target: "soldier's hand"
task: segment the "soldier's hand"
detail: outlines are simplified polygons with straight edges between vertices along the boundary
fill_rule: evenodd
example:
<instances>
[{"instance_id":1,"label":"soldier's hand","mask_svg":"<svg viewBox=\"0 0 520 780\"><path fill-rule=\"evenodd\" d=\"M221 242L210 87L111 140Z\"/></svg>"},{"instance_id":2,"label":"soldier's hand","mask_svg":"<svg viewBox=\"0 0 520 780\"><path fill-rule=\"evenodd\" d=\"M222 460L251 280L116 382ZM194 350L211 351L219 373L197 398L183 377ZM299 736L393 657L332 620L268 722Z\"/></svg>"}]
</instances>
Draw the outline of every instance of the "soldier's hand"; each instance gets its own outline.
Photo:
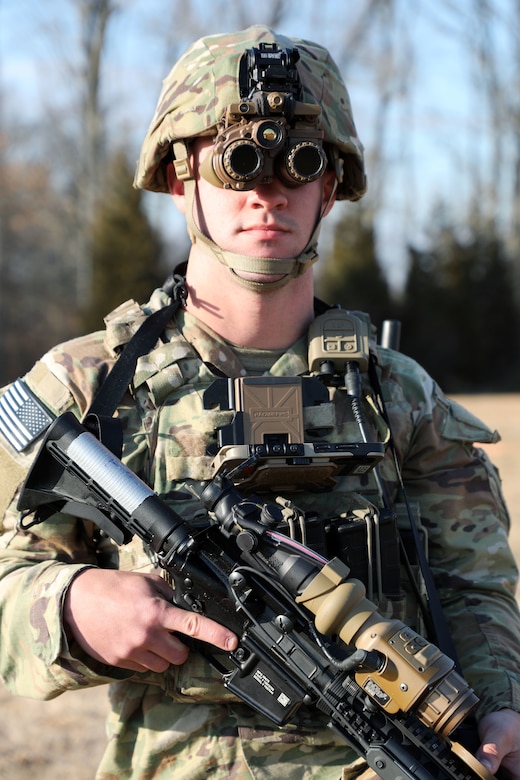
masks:
<instances>
[{"instance_id":1,"label":"soldier's hand","mask_svg":"<svg viewBox=\"0 0 520 780\"><path fill-rule=\"evenodd\" d=\"M205 641L221 649L231 651L237 646L237 639L233 633L209 618L180 609L172 604L173 591L159 575L92 568L83 570L72 582L65 597L63 614L64 626L68 636L73 638L86 653L103 663L138 672L150 670L161 673L171 664L180 665L188 658L189 650L174 632Z\"/></svg>"},{"instance_id":2,"label":"soldier's hand","mask_svg":"<svg viewBox=\"0 0 520 780\"><path fill-rule=\"evenodd\" d=\"M505 779L512 780L520 780L520 713L507 709L503 709L483 717L479 724L479 731L481 742L481 746L477 752L476 757L488 770L492 775L497 773L499 766Z\"/></svg>"}]
</instances>

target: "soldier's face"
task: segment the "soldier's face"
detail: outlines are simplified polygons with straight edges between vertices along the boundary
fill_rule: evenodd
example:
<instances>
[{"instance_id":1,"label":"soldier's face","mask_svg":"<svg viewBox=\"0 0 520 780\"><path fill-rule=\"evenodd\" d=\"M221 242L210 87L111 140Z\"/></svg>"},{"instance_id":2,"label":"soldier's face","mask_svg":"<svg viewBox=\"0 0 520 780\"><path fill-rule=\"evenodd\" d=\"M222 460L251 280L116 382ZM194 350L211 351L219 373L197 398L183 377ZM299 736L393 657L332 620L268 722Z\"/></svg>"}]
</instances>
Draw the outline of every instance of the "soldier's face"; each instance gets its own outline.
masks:
<instances>
[{"instance_id":1,"label":"soldier's face","mask_svg":"<svg viewBox=\"0 0 520 780\"><path fill-rule=\"evenodd\" d=\"M261 184L249 191L238 191L216 187L197 174L197 196L194 217L199 228L221 248L252 257L270 257L289 258L297 256L306 247L319 216L328 213L334 200L331 196L334 182L334 174L328 170L320 179L296 188L287 188L276 176L271 184ZM200 163L211 152L212 139L199 138L192 145L194 169L197 170ZM185 203L175 200L180 209L185 211ZM177 188L182 197L182 187Z\"/></svg>"}]
</instances>

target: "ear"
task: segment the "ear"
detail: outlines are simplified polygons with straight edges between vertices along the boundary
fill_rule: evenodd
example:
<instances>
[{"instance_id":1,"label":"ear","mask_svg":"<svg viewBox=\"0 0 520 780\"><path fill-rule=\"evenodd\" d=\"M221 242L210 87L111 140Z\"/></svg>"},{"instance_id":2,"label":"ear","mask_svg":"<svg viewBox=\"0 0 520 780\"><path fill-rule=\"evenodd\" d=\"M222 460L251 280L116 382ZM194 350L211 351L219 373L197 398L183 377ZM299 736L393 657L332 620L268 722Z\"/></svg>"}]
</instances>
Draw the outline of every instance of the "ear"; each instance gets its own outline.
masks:
<instances>
[{"instance_id":1,"label":"ear","mask_svg":"<svg viewBox=\"0 0 520 780\"><path fill-rule=\"evenodd\" d=\"M175 204L181 213L185 213L186 209L184 187L184 182L176 177L174 165L170 162L167 167L166 173L169 190Z\"/></svg>"}]
</instances>

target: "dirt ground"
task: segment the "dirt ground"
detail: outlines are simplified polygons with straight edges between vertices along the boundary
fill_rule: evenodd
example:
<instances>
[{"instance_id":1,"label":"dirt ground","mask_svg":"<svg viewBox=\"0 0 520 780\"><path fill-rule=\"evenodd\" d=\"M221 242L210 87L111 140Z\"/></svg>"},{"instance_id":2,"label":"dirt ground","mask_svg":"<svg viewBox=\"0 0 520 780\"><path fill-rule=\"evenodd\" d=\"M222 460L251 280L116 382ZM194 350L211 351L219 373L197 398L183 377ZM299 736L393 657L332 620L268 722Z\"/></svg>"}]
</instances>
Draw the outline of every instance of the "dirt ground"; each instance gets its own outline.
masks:
<instances>
[{"instance_id":1,"label":"dirt ground","mask_svg":"<svg viewBox=\"0 0 520 780\"><path fill-rule=\"evenodd\" d=\"M69 693L48 703L13 697L0 684L0 780L70 780L92 780L105 743L104 720L106 709L106 690L100 688L80 693ZM501 395L497 396L466 396L457 398L492 428L496 428L502 433L502 442L487 448L501 473L505 493L512 516L511 542L517 559L520 563L520 395Z\"/></svg>"}]
</instances>

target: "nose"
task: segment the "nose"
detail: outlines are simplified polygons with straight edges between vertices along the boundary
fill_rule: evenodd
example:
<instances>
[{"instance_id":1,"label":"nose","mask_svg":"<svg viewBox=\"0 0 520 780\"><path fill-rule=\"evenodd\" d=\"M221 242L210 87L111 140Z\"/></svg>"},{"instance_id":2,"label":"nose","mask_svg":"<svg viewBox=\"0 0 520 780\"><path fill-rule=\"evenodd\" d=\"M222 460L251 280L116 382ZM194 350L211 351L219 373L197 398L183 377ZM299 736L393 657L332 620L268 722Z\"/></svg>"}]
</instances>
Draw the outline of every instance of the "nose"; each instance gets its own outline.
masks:
<instances>
[{"instance_id":1,"label":"nose","mask_svg":"<svg viewBox=\"0 0 520 780\"><path fill-rule=\"evenodd\" d=\"M288 194L287 189L280 179L275 176L270 182L263 182L258 184L254 189L250 191L250 201L254 208L265 208L269 210L273 210L285 208L288 202Z\"/></svg>"}]
</instances>

